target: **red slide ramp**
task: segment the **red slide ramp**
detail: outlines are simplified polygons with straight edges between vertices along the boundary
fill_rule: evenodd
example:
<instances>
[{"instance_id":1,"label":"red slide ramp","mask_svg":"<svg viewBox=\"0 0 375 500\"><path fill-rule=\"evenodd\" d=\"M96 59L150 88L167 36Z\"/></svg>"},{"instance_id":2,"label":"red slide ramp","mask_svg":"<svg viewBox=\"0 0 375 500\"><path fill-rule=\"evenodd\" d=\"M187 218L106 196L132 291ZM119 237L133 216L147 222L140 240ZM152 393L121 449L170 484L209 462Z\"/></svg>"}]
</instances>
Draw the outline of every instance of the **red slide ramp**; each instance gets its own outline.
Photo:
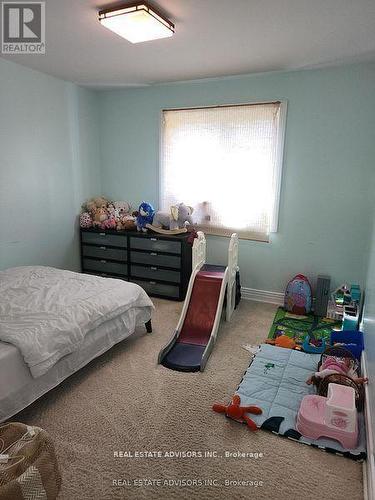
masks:
<instances>
[{"instance_id":1,"label":"red slide ramp","mask_svg":"<svg viewBox=\"0 0 375 500\"><path fill-rule=\"evenodd\" d=\"M221 294L223 293L222 287L225 274L226 268L221 266L216 266L204 265L195 278L193 288L185 318L180 334L177 338L175 343L169 351L161 361L163 365L169 368L180 371L200 371L203 355L212 335L216 317L218 313L218 308L222 308L222 300L220 301Z\"/></svg>"}]
</instances>

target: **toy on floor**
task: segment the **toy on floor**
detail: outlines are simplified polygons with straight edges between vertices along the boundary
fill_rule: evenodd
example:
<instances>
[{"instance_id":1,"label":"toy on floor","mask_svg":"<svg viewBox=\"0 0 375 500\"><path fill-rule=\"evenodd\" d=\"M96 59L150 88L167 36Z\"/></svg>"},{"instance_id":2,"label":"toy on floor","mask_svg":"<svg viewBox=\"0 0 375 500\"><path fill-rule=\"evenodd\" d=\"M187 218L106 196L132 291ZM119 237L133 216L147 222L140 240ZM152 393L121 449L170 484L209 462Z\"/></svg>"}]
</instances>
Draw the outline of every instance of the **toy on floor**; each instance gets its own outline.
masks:
<instances>
[{"instance_id":1,"label":"toy on floor","mask_svg":"<svg viewBox=\"0 0 375 500\"><path fill-rule=\"evenodd\" d=\"M351 285L343 284L331 294L331 299L328 304L327 317L337 319L342 319L343 323L342 328L344 330L357 330L361 308L361 291L359 285L353 284Z\"/></svg>"},{"instance_id":2,"label":"toy on floor","mask_svg":"<svg viewBox=\"0 0 375 500\"><path fill-rule=\"evenodd\" d=\"M293 313L299 315L304 315L309 313L311 309L312 299L312 293L311 286L306 276L299 274L290 280L286 288L284 302L284 306L285 310Z\"/></svg>"},{"instance_id":3,"label":"toy on floor","mask_svg":"<svg viewBox=\"0 0 375 500\"><path fill-rule=\"evenodd\" d=\"M286 335L280 335L273 339L266 339L265 343L273 345L280 347L292 349L296 348L297 346L296 342L291 338Z\"/></svg>"},{"instance_id":4,"label":"toy on floor","mask_svg":"<svg viewBox=\"0 0 375 500\"><path fill-rule=\"evenodd\" d=\"M355 392L353 388L332 383L328 386L328 393L327 397L315 395L308 395L303 398L297 417L296 428L303 436L312 439L317 439L323 437L335 439L346 449L352 449L356 447L358 440L358 425L357 412L355 404Z\"/></svg>"},{"instance_id":5,"label":"toy on floor","mask_svg":"<svg viewBox=\"0 0 375 500\"><path fill-rule=\"evenodd\" d=\"M302 347L304 352L314 354L319 354L323 353L326 349L326 343L324 337L320 340L316 340L313 336L312 334L308 334L305 338Z\"/></svg>"},{"instance_id":6,"label":"toy on floor","mask_svg":"<svg viewBox=\"0 0 375 500\"><path fill-rule=\"evenodd\" d=\"M251 430L254 431L258 430L256 423L245 414L250 413L257 415L261 415L262 411L259 407L255 406L240 406L241 401L240 396L236 394L232 398L232 402L228 405L224 405L216 403L212 407L213 411L220 413L224 413L228 417L232 419L242 423L242 422L246 423Z\"/></svg>"},{"instance_id":7,"label":"toy on floor","mask_svg":"<svg viewBox=\"0 0 375 500\"><path fill-rule=\"evenodd\" d=\"M203 232L199 231L193 243L192 256L192 271L184 304L178 324L170 340L161 350L158 357L158 363L170 369L187 372L203 371L215 344L223 311L225 311L225 318L229 322L240 298L236 290L239 277L238 260L238 236L235 232L230 238L228 250L228 262L226 266L222 266L206 264L206 241Z\"/></svg>"},{"instance_id":8,"label":"toy on floor","mask_svg":"<svg viewBox=\"0 0 375 500\"><path fill-rule=\"evenodd\" d=\"M357 384L362 384L367 382L367 378L359 377L357 372L358 368L358 363L350 351L342 347L330 347L324 352L318 365L318 370L305 382L309 385L314 384L318 385L320 380L324 379L326 376L335 374L344 375L350 378Z\"/></svg>"}]
</instances>

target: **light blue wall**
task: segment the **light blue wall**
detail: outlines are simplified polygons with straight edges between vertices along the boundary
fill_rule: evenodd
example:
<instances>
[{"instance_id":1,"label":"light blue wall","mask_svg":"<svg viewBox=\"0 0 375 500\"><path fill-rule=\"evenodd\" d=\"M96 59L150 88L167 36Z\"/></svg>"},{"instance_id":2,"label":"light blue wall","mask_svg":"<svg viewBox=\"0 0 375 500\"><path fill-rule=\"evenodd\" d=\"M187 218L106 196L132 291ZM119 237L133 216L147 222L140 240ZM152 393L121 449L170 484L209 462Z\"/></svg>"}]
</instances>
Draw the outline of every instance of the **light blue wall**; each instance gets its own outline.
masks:
<instances>
[{"instance_id":1,"label":"light blue wall","mask_svg":"<svg viewBox=\"0 0 375 500\"><path fill-rule=\"evenodd\" d=\"M288 112L284 171L280 212L279 233L273 236L270 244L242 241L240 247L240 262L243 285L261 290L282 291L288 279L298 272L306 273L314 283L317 273L331 274L334 285L343 281L365 283L369 228L371 224L369 207L371 195L369 181L375 156L375 64L366 64L336 68L257 75L253 76L156 86L146 88L100 92L100 118L102 182L104 194L117 199L126 199L137 205L143 198L158 205L158 181L160 114L163 108L251 102L258 100L288 99ZM212 263L224 262L228 241L224 238L210 238L208 255Z\"/></svg>"},{"instance_id":2,"label":"light blue wall","mask_svg":"<svg viewBox=\"0 0 375 500\"><path fill-rule=\"evenodd\" d=\"M76 218L82 200L101 191L98 140L98 122L95 93L13 63L0 58L0 255L0 269L18 265L41 264L73 269L77 269L79 260Z\"/></svg>"},{"instance_id":3,"label":"light blue wall","mask_svg":"<svg viewBox=\"0 0 375 500\"><path fill-rule=\"evenodd\" d=\"M157 206L160 118L162 108L245 102L274 99L288 99L288 111L285 158L280 213L280 229L269 244L241 241L240 260L243 285L261 290L282 291L287 280L296 272L303 272L312 278L322 272L330 274L335 284L344 281L365 283L370 222L370 208L372 192L369 181L375 155L373 132L375 126L375 65L368 64L316 70L268 74L157 86L132 90L93 92L4 60L0 59L0 225L0 269L14 265L40 263L76 269L78 262L76 215L83 200L100 192L116 199L127 199L136 205L144 198ZM212 263L224 262L228 241L224 238L211 237L207 256Z\"/></svg>"},{"instance_id":4,"label":"light blue wall","mask_svg":"<svg viewBox=\"0 0 375 500\"><path fill-rule=\"evenodd\" d=\"M366 286L365 301L363 315L363 323L362 327L364 334L366 356L369 380L368 387L370 395L369 401L371 409L373 435L375 432L375 210L373 210L374 222L370 247ZM374 167L373 176L373 182L372 186L375 190L375 169ZM373 444L375 450L375 441Z\"/></svg>"}]
</instances>

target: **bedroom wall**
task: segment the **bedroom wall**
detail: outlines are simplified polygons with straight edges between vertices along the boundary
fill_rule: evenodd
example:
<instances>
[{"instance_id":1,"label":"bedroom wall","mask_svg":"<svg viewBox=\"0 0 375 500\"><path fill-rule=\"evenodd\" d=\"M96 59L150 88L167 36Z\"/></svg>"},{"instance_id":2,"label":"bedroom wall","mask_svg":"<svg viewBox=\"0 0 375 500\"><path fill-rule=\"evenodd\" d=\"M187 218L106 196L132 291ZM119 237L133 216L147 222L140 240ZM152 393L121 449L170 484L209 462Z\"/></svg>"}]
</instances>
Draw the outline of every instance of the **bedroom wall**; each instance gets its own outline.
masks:
<instances>
[{"instance_id":1,"label":"bedroom wall","mask_svg":"<svg viewBox=\"0 0 375 500\"><path fill-rule=\"evenodd\" d=\"M374 222L369 257L366 285L365 301L363 315L362 329L365 334L365 345L366 357L369 381L368 388L370 396L369 400L372 423L373 435L375 439L375 352L375 209L373 212L374 218ZM375 456L373 456L371 461L372 467L375 467ZM375 171L374 169L373 187L375 190ZM373 447L372 451L374 454L375 446L375 442L373 442ZM375 489L375 481L373 486Z\"/></svg>"},{"instance_id":2,"label":"bedroom wall","mask_svg":"<svg viewBox=\"0 0 375 500\"><path fill-rule=\"evenodd\" d=\"M344 281L365 283L368 246L368 234L371 223L369 210L371 193L368 183L375 155L375 144L373 133L375 126L375 64L362 64L334 68L269 74L152 86L144 88L100 92L100 125L102 178L104 194L110 197L129 200L136 205L144 198L158 206L158 177L160 114L163 108L250 102L260 100L288 99L288 110L285 155L279 225L279 232L273 236L270 244L244 241L240 242L240 260L242 283L246 287L271 291L282 291L288 279L299 271L311 276L313 283L318 272L331 274L334 285ZM210 237L208 244L209 260L213 263L225 262L228 241L224 238Z\"/></svg>"},{"instance_id":3,"label":"bedroom wall","mask_svg":"<svg viewBox=\"0 0 375 500\"><path fill-rule=\"evenodd\" d=\"M98 117L96 113L96 98L94 92L80 88L71 83L63 81L0 58L0 228L0 269L20 265L42 264L78 270L78 233L76 229L76 218L82 200L101 191L98 140Z\"/></svg>"}]
</instances>

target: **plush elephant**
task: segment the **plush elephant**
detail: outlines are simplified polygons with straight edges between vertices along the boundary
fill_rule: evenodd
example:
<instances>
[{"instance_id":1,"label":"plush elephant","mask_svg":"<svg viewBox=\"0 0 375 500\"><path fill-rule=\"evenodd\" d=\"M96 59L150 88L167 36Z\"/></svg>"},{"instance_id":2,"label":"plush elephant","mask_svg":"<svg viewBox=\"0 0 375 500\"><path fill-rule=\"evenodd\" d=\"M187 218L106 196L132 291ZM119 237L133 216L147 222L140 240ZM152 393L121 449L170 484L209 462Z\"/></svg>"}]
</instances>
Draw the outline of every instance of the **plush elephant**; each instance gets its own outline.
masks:
<instances>
[{"instance_id":1,"label":"plush elephant","mask_svg":"<svg viewBox=\"0 0 375 500\"><path fill-rule=\"evenodd\" d=\"M170 213L164 212L156 212L153 219L152 225L156 228L165 228L170 230L183 229L187 224L193 224L193 221L191 215L193 212L193 208L184 204L185 203L180 203L176 205L171 206Z\"/></svg>"}]
</instances>

